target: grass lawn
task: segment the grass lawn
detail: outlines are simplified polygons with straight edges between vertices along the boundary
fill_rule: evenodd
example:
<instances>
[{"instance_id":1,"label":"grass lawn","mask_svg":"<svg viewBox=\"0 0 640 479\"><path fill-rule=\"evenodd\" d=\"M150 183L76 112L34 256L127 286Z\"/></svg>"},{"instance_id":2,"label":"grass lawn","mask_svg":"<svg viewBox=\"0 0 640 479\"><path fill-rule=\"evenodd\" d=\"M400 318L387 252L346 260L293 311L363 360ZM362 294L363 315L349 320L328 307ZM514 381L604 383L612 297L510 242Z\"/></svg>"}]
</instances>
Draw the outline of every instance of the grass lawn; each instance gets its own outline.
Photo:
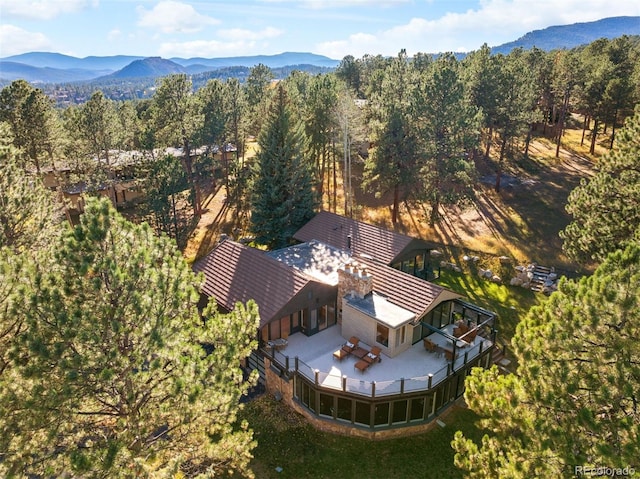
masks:
<instances>
[{"instance_id":1,"label":"grass lawn","mask_svg":"<svg viewBox=\"0 0 640 479\"><path fill-rule=\"evenodd\" d=\"M438 284L461 294L472 303L499 314L496 327L499 331L500 338L506 342L510 342L519 321L524 317L531 307L547 299L544 295L523 288L494 283L469 272L456 273L450 270L443 270L439 279L434 282Z\"/></svg>"},{"instance_id":2,"label":"grass lawn","mask_svg":"<svg viewBox=\"0 0 640 479\"><path fill-rule=\"evenodd\" d=\"M450 445L456 431L461 430L468 437L480 442L482 433L476 426L477 416L469 409L453 406L443 421L447 426L443 428L436 425L430 432L408 437L378 441L328 434L317 431L300 416L281 403L277 402L266 394L247 404L243 413L253 428L258 445L254 452L253 469L258 479L283 478L314 478L323 479L352 477L396 479L419 478L463 478L462 472L453 466L454 452ZM282 472L276 472L276 467L282 467Z\"/></svg>"}]
</instances>

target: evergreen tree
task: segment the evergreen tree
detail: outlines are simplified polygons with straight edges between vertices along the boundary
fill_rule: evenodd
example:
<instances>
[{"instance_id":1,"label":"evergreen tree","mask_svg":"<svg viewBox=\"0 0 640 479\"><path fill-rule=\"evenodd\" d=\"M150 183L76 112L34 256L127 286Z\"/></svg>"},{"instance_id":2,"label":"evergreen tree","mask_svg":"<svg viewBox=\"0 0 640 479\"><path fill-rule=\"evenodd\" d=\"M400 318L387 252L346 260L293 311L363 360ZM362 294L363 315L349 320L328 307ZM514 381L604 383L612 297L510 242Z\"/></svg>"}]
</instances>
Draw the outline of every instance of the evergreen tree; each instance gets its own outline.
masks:
<instances>
[{"instance_id":1,"label":"evergreen tree","mask_svg":"<svg viewBox=\"0 0 640 479\"><path fill-rule=\"evenodd\" d=\"M27 173L21 165L18 151L10 143L10 136L5 124L0 124L0 248L6 247L16 252L24 252L45 245L50 239L50 233L57 220L53 196L44 186L38 176Z\"/></svg>"},{"instance_id":2,"label":"evergreen tree","mask_svg":"<svg viewBox=\"0 0 640 479\"><path fill-rule=\"evenodd\" d=\"M569 196L567 210L573 216L573 220L560 234L564 241L563 247L569 256L583 263L591 261L602 261L607 254L623 247L626 242L640 235L640 107L634 117L628 119L624 128L619 132L617 146L600 160L599 169L594 176L573 190Z\"/></svg>"},{"instance_id":3,"label":"evergreen tree","mask_svg":"<svg viewBox=\"0 0 640 479\"><path fill-rule=\"evenodd\" d=\"M407 60L406 51L402 50L397 57L391 61L382 74L382 79L379 90L371 89L370 120L372 142L375 146L365 164L364 185L369 188L375 188L378 196L393 190L392 223L397 223L400 200L408 197L409 193L419 189L419 157L417 132L410 113L410 105L414 98L415 78L411 63Z\"/></svg>"},{"instance_id":4,"label":"evergreen tree","mask_svg":"<svg viewBox=\"0 0 640 479\"><path fill-rule=\"evenodd\" d=\"M16 80L0 92L0 121L5 121L9 124L13 138L13 143L25 159L32 163L39 174L43 163L53 163L54 152L59 142L59 126L53 106L53 101L44 94L42 90L34 88L24 80Z\"/></svg>"},{"instance_id":5,"label":"evergreen tree","mask_svg":"<svg viewBox=\"0 0 640 479\"><path fill-rule=\"evenodd\" d=\"M239 362L252 351L258 320L256 304L239 305L229 314L216 313L215 305L205 308L202 321L197 308L201 279L193 273L171 241L156 237L147 225L135 225L125 220L104 200L90 200L78 226L67 231L51 247L52 261L35 265L22 277L20 294L0 310L0 330L17 317L23 318L24 328L10 343L11 364L0 377L0 474L48 477L177 477L178 472L190 477L200 473L210 476L232 471L251 476L248 466L254 444L246 423L237 424L239 400L251 383L244 380ZM8 269L1 263L0 274ZM211 345L206 353L202 343Z\"/></svg>"},{"instance_id":6,"label":"evergreen tree","mask_svg":"<svg viewBox=\"0 0 640 479\"><path fill-rule=\"evenodd\" d=\"M512 344L519 365L516 374L501 375L495 367L490 370L475 369L467 379L465 398L471 409L484 417L480 425L490 431L478 445L457 432L453 443L456 465L465 470L469 478L492 478L571 477L576 476L575 466L607 466L613 468L638 467L640 455L640 410L638 406L640 386L640 245L636 241L624 249L611 254L592 276L575 281L562 281L558 290L544 303L533 308L518 327Z\"/></svg>"},{"instance_id":7,"label":"evergreen tree","mask_svg":"<svg viewBox=\"0 0 640 479\"><path fill-rule=\"evenodd\" d=\"M420 197L425 198L431 208L429 222L432 227L438 219L440 205L457 204L472 197L475 178L474 165L470 157L472 152L479 144L479 131L481 120L477 108L468 105L465 99L464 86L459 74L459 65L454 55L448 54L441 56L422 73L414 113L420 134L421 143L420 148L423 158L420 162L423 187Z\"/></svg>"},{"instance_id":8,"label":"evergreen tree","mask_svg":"<svg viewBox=\"0 0 640 479\"><path fill-rule=\"evenodd\" d=\"M254 173L253 196L251 203L251 228L257 243L266 245L270 248L279 248L288 245L294 233L309 220L313 217L316 206L316 196L312 186L312 178L309 165L303 155L305 148L305 141L301 124L293 121L286 92L283 86L279 85L276 95L272 102L269 116L258 140L260 150L256 157Z\"/></svg>"}]
</instances>

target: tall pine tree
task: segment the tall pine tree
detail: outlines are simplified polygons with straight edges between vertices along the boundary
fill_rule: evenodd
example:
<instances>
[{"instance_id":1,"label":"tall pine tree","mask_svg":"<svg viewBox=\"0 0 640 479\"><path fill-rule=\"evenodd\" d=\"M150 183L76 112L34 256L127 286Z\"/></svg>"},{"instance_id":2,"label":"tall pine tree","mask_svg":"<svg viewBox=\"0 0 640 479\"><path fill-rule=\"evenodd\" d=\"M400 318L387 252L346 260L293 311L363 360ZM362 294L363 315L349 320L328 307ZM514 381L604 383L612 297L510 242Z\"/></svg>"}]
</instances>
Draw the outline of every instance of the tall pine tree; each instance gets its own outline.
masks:
<instances>
[{"instance_id":1,"label":"tall pine tree","mask_svg":"<svg viewBox=\"0 0 640 479\"><path fill-rule=\"evenodd\" d=\"M544 303L533 308L519 325L512 343L519 366L516 373L502 376L495 367L490 370L475 369L466 381L465 398L470 408L484 417L481 424L488 432L478 445L458 432L452 444L456 452L455 463L471 478L522 478L573 477L577 474L575 466L597 466L615 468L638 468L640 455L640 410L637 403L640 391L640 244L631 242L624 251L620 250L609 255L592 276L575 281L562 281L558 290Z\"/></svg>"},{"instance_id":2,"label":"tall pine tree","mask_svg":"<svg viewBox=\"0 0 640 479\"><path fill-rule=\"evenodd\" d=\"M270 248L280 248L288 245L294 233L312 217L317 204L310 167L303 153L305 149L305 139L301 124L293 119L288 98L284 86L279 85L275 96L271 104L269 116L258 140L260 150L257 155L254 177L253 196L251 204L251 227L257 243L265 245Z\"/></svg>"},{"instance_id":3,"label":"tall pine tree","mask_svg":"<svg viewBox=\"0 0 640 479\"><path fill-rule=\"evenodd\" d=\"M1 344L9 351L1 356L3 369L0 373L0 476L5 477L21 476L55 477L178 477L178 471L189 478L201 472L208 477L232 471L251 476L248 464L254 444L246 423L238 424L239 400L251 384L243 379L240 362L256 346L252 338L259 322L255 303L237 306L230 314L218 314L213 306L204 309L204 323L197 310L199 277L194 274L169 238L155 236L147 224L135 225L120 217L107 200L89 200L80 224L51 243L50 259L16 271L14 260L0 249L0 280L14 284L15 288L0 287L0 331L11 336ZM213 345L208 353L201 343ZM20 326L12 326L19 317Z\"/></svg>"}]
</instances>

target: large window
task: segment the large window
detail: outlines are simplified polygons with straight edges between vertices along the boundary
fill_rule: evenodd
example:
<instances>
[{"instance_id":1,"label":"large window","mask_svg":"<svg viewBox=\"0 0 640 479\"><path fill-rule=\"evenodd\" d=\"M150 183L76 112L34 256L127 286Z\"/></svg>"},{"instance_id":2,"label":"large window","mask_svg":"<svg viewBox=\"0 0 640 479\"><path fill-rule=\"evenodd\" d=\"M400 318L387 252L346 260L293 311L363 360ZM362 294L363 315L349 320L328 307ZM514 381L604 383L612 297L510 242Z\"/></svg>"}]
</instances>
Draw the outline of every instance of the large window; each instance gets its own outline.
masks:
<instances>
[{"instance_id":1,"label":"large window","mask_svg":"<svg viewBox=\"0 0 640 479\"><path fill-rule=\"evenodd\" d=\"M395 424L399 423L403 423L407 421L407 400L402 400L400 401L394 401L393 404L392 422Z\"/></svg>"},{"instance_id":2,"label":"large window","mask_svg":"<svg viewBox=\"0 0 640 479\"><path fill-rule=\"evenodd\" d=\"M371 416L371 407L370 403L360 402L362 401L356 401L355 423L366 426L370 426Z\"/></svg>"},{"instance_id":3,"label":"large window","mask_svg":"<svg viewBox=\"0 0 640 479\"><path fill-rule=\"evenodd\" d=\"M352 400L346 398L338 397L337 418L351 422L351 418Z\"/></svg>"},{"instance_id":4,"label":"large window","mask_svg":"<svg viewBox=\"0 0 640 479\"><path fill-rule=\"evenodd\" d=\"M374 420L374 426L385 426L389 424L389 405L388 401L383 403L378 403L375 405Z\"/></svg>"},{"instance_id":5,"label":"large window","mask_svg":"<svg viewBox=\"0 0 640 479\"><path fill-rule=\"evenodd\" d=\"M388 346L389 342L389 328L377 322L377 326L376 341L381 344L385 346Z\"/></svg>"}]
</instances>

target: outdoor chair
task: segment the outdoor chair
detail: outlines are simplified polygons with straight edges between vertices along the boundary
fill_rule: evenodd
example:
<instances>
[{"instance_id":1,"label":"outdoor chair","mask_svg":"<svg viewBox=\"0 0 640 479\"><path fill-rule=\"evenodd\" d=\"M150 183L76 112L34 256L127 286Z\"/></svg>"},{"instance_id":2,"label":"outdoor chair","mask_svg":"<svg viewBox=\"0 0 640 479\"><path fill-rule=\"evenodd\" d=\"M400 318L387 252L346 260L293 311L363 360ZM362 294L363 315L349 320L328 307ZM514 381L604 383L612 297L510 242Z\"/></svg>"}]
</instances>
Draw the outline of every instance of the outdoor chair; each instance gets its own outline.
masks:
<instances>
[{"instance_id":1,"label":"outdoor chair","mask_svg":"<svg viewBox=\"0 0 640 479\"><path fill-rule=\"evenodd\" d=\"M360 360L355 363L354 368L360 370L358 371L363 372L372 364L370 363L363 359L364 360Z\"/></svg>"},{"instance_id":2,"label":"outdoor chair","mask_svg":"<svg viewBox=\"0 0 640 479\"><path fill-rule=\"evenodd\" d=\"M363 360L371 364L375 362L380 362L381 360L381 350L379 347L375 346L363 357Z\"/></svg>"},{"instance_id":3,"label":"outdoor chair","mask_svg":"<svg viewBox=\"0 0 640 479\"><path fill-rule=\"evenodd\" d=\"M438 352L438 346L428 338L424 338L423 343L426 350L430 352Z\"/></svg>"},{"instance_id":4,"label":"outdoor chair","mask_svg":"<svg viewBox=\"0 0 640 479\"><path fill-rule=\"evenodd\" d=\"M353 336L342 346L342 350L343 350L348 353L352 353L358 346L359 340L359 338Z\"/></svg>"}]
</instances>

